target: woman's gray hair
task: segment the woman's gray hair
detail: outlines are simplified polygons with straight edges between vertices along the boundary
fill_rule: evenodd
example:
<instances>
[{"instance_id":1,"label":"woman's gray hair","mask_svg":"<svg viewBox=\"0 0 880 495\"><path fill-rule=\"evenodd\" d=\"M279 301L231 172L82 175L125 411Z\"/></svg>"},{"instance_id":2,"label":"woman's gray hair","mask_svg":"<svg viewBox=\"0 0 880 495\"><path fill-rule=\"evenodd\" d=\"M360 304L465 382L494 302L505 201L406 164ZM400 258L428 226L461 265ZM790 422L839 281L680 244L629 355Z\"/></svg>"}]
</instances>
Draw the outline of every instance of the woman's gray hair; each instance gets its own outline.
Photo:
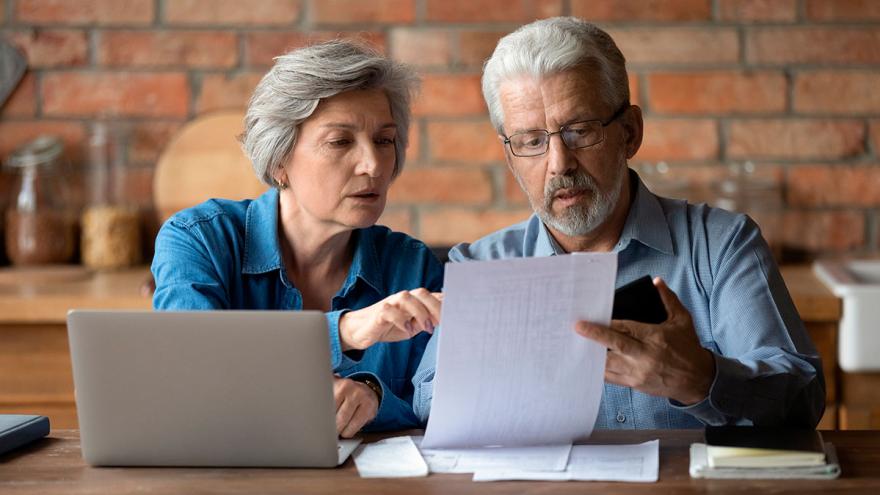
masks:
<instances>
[{"instance_id":1,"label":"woman's gray hair","mask_svg":"<svg viewBox=\"0 0 880 495\"><path fill-rule=\"evenodd\" d=\"M629 101L629 89L624 57L611 37L604 31L595 25L575 17L556 17L533 22L522 27L502 38L491 56L484 65L482 81L482 91L488 107L492 123L498 132L503 134L503 113L499 98L500 85L505 81L519 75L529 75L537 78L574 69L599 72L601 84L600 93L605 103L615 109Z\"/></svg>"},{"instance_id":2,"label":"woman's gray hair","mask_svg":"<svg viewBox=\"0 0 880 495\"><path fill-rule=\"evenodd\" d=\"M244 153L251 161L256 175L267 185L278 187L274 178L279 168L283 167L296 142L300 124L312 115L321 100L352 90L380 89L387 95L392 117L397 127L395 146L396 158L394 175L399 174L404 165L411 114L410 104L419 80L410 68L390 60L364 44L347 40L334 40L294 50L275 58L275 64L258 84L248 106L244 123L244 131L239 137Z\"/></svg>"}]
</instances>

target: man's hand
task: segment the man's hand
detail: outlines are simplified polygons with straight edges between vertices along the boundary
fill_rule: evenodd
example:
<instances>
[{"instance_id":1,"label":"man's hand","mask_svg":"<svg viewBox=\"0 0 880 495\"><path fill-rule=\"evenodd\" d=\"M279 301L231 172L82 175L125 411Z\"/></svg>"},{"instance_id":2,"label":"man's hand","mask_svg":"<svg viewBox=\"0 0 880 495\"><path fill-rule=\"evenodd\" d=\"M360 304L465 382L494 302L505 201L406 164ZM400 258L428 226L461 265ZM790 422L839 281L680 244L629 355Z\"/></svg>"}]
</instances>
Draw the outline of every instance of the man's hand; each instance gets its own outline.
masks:
<instances>
[{"instance_id":1,"label":"man's hand","mask_svg":"<svg viewBox=\"0 0 880 495\"><path fill-rule=\"evenodd\" d=\"M399 292L363 309L344 313L339 322L339 335L343 351L355 349L365 349L377 342L393 342L409 339L423 331L431 334L440 321L442 293L432 293L422 287L414 290Z\"/></svg>"},{"instance_id":2,"label":"man's hand","mask_svg":"<svg viewBox=\"0 0 880 495\"><path fill-rule=\"evenodd\" d=\"M334 377L333 392L336 410L336 430L338 435L345 438L351 438L356 434L370 421L376 416L379 405L379 400L375 392L366 384L345 378Z\"/></svg>"},{"instance_id":3,"label":"man's hand","mask_svg":"<svg viewBox=\"0 0 880 495\"><path fill-rule=\"evenodd\" d=\"M711 352L701 346L696 334L690 314L677 297L659 277L654 280L668 315L667 321L655 325L626 320L612 320L610 328L581 320L576 325L576 332L608 348L605 376L607 382L632 388L651 395L667 397L687 405L691 405L701 401L707 396L714 378L715 368L714 358Z\"/></svg>"}]
</instances>

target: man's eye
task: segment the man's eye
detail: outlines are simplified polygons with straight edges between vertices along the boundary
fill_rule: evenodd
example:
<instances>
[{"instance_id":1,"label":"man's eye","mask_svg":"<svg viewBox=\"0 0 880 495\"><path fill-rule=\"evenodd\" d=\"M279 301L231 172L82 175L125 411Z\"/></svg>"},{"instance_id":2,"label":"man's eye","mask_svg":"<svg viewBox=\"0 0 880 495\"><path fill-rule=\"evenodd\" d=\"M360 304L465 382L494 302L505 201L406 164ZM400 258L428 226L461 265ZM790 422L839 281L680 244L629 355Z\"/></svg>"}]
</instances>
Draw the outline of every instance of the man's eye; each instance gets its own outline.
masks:
<instances>
[{"instance_id":1,"label":"man's eye","mask_svg":"<svg viewBox=\"0 0 880 495\"><path fill-rule=\"evenodd\" d=\"M395 139L393 138L379 138L374 141L378 145L386 146L395 144Z\"/></svg>"},{"instance_id":2,"label":"man's eye","mask_svg":"<svg viewBox=\"0 0 880 495\"><path fill-rule=\"evenodd\" d=\"M594 129L590 126L577 126L575 127L571 127L567 129L568 132L574 135L579 137L583 136L587 136L593 133Z\"/></svg>"},{"instance_id":3,"label":"man's eye","mask_svg":"<svg viewBox=\"0 0 880 495\"><path fill-rule=\"evenodd\" d=\"M532 135L530 136L523 136L521 140L521 145L525 147L533 148L535 147L539 147L543 144L544 138L542 135Z\"/></svg>"}]
</instances>

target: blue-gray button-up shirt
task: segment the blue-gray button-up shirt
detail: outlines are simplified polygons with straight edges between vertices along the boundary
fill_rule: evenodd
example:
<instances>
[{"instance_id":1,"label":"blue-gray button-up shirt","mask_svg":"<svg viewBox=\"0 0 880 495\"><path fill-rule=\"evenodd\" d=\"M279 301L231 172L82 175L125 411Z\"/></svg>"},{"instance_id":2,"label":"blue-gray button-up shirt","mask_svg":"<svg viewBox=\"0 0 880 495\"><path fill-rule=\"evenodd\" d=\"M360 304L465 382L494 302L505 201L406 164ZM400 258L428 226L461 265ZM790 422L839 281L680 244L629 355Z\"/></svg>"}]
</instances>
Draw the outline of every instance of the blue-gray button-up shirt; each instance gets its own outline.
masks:
<instances>
[{"instance_id":1,"label":"blue-gray button-up shirt","mask_svg":"<svg viewBox=\"0 0 880 495\"><path fill-rule=\"evenodd\" d=\"M152 304L156 310L257 309L264 310L301 310L303 303L302 294L288 277L282 262L278 240L278 191L271 189L255 200L234 201L214 199L177 213L164 224L157 237L152 270L157 285ZM422 333L409 340L392 343L377 343L362 352L342 352L338 332L339 317L346 311L367 307L399 291L424 287L432 291L439 291L442 283L442 265L422 242L378 225L353 231L354 254L347 278L331 302L331 311L327 312L332 367L339 375L353 378L368 375L381 385L383 393L377 415L364 429L369 430L391 430L418 427L420 423L413 413L411 380L428 340L428 334Z\"/></svg>"},{"instance_id":2,"label":"blue-gray button-up shirt","mask_svg":"<svg viewBox=\"0 0 880 495\"><path fill-rule=\"evenodd\" d=\"M825 389L820 359L804 328L775 263L756 224L746 216L706 206L655 196L645 187L634 172L630 173L635 193L622 233L614 251L618 253L618 287L644 275L661 276L690 312L701 344L715 355L716 373L707 398L689 407L666 398L648 395L627 387L605 384L596 427L626 429L689 428L710 424L783 424L815 427L825 408ZM535 214L526 221L494 233L471 244L459 244L450 251L451 262L531 256L549 256L564 253ZM426 422L430 409L439 329L429 343L413 381L415 387L414 410Z\"/></svg>"}]
</instances>

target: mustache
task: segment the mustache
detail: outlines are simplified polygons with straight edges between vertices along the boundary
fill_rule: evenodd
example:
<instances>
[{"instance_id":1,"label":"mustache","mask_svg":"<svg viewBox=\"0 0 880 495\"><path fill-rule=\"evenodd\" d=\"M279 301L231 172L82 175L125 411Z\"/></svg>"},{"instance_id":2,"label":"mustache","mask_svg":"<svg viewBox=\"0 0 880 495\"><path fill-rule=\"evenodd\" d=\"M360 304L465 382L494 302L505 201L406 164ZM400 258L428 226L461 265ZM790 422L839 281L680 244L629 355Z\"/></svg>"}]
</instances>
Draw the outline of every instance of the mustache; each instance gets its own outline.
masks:
<instances>
[{"instance_id":1,"label":"mustache","mask_svg":"<svg viewBox=\"0 0 880 495\"><path fill-rule=\"evenodd\" d=\"M546 184L544 194L545 202L549 205L557 192L562 189L569 189L573 188L586 190L595 193L598 189L596 182L585 172L581 170L577 170L569 174L556 176Z\"/></svg>"}]
</instances>

